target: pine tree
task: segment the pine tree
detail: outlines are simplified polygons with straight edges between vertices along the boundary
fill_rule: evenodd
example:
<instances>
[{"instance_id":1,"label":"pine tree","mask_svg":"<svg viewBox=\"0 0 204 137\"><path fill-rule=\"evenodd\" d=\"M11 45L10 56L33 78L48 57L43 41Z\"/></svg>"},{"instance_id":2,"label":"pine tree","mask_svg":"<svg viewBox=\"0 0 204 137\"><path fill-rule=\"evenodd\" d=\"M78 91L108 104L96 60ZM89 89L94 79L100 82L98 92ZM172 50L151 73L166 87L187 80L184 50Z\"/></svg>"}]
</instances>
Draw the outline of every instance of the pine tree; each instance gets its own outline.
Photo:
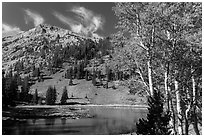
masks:
<instances>
[{"instance_id":1,"label":"pine tree","mask_svg":"<svg viewBox=\"0 0 204 137\"><path fill-rule=\"evenodd\" d=\"M77 74L76 75L77 79L80 79L81 75L81 65L80 61L77 65Z\"/></svg>"},{"instance_id":2,"label":"pine tree","mask_svg":"<svg viewBox=\"0 0 204 137\"><path fill-rule=\"evenodd\" d=\"M22 90L21 97L23 102L24 101L28 101L28 93L30 88L29 83L29 78L30 77L26 76L23 81Z\"/></svg>"},{"instance_id":3,"label":"pine tree","mask_svg":"<svg viewBox=\"0 0 204 137\"><path fill-rule=\"evenodd\" d=\"M85 78L87 82L89 80L88 75L88 70L86 70L85 73Z\"/></svg>"},{"instance_id":4,"label":"pine tree","mask_svg":"<svg viewBox=\"0 0 204 137\"><path fill-rule=\"evenodd\" d=\"M2 71L2 108L4 108L8 107L8 98L6 92L6 79L4 75L5 73L6 72Z\"/></svg>"},{"instance_id":5,"label":"pine tree","mask_svg":"<svg viewBox=\"0 0 204 137\"><path fill-rule=\"evenodd\" d=\"M68 76L69 70L68 68L65 72L65 79L66 79L70 78Z\"/></svg>"},{"instance_id":6,"label":"pine tree","mask_svg":"<svg viewBox=\"0 0 204 137\"><path fill-rule=\"evenodd\" d=\"M71 75L72 72L70 71L72 71L71 68L68 68L66 72L65 73L65 77L66 79L70 79Z\"/></svg>"},{"instance_id":7,"label":"pine tree","mask_svg":"<svg viewBox=\"0 0 204 137\"><path fill-rule=\"evenodd\" d=\"M73 68L72 75L74 79L76 78L77 74L77 69L76 62Z\"/></svg>"},{"instance_id":8,"label":"pine tree","mask_svg":"<svg viewBox=\"0 0 204 137\"><path fill-rule=\"evenodd\" d=\"M68 95L66 85L63 90L62 96L60 101L62 105L63 104L66 104L67 98L68 100Z\"/></svg>"},{"instance_id":9,"label":"pine tree","mask_svg":"<svg viewBox=\"0 0 204 137\"><path fill-rule=\"evenodd\" d=\"M111 78L110 70L107 66L106 69L106 71L107 81L110 82Z\"/></svg>"},{"instance_id":10,"label":"pine tree","mask_svg":"<svg viewBox=\"0 0 204 137\"><path fill-rule=\"evenodd\" d=\"M148 109L149 113L147 114L147 118L146 120L142 118L142 119L139 120L139 123L136 124L137 126L136 134L149 135L168 135L171 133L169 125L170 117L170 113L168 112L164 112L163 103L163 99L161 94L160 91L154 91L154 93L152 97L150 96L148 99L148 104L149 108Z\"/></svg>"},{"instance_id":11,"label":"pine tree","mask_svg":"<svg viewBox=\"0 0 204 137\"><path fill-rule=\"evenodd\" d=\"M65 71L64 78L67 79L69 77L67 75L67 71Z\"/></svg>"},{"instance_id":12,"label":"pine tree","mask_svg":"<svg viewBox=\"0 0 204 137\"><path fill-rule=\"evenodd\" d=\"M100 82L99 81L100 85L103 85L102 80L101 71L99 69L98 74L98 78Z\"/></svg>"},{"instance_id":13,"label":"pine tree","mask_svg":"<svg viewBox=\"0 0 204 137\"><path fill-rule=\"evenodd\" d=\"M70 78L69 85L72 86L73 85L73 81L71 76Z\"/></svg>"},{"instance_id":14,"label":"pine tree","mask_svg":"<svg viewBox=\"0 0 204 137\"><path fill-rule=\"evenodd\" d=\"M49 86L47 91L46 94L46 100L45 101L47 105L52 104L52 97L51 99L52 93L52 88L53 87Z\"/></svg>"},{"instance_id":15,"label":"pine tree","mask_svg":"<svg viewBox=\"0 0 204 137\"><path fill-rule=\"evenodd\" d=\"M52 97L54 101L53 100L54 104L53 102L54 105L57 98L57 92L55 86L54 87L53 92L53 96Z\"/></svg>"},{"instance_id":16,"label":"pine tree","mask_svg":"<svg viewBox=\"0 0 204 137\"><path fill-rule=\"evenodd\" d=\"M74 76L73 75L74 72L72 67L69 68L68 79L70 79Z\"/></svg>"},{"instance_id":17,"label":"pine tree","mask_svg":"<svg viewBox=\"0 0 204 137\"><path fill-rule=\"evenodd\" d=\"M46 94L46 100L45 100L47 105L51 105L55 104L56 98L57 96L55 86L54 88L50 86L49 86L47 91Z\"/></svg>"},{"instance_id":18,"label":"pine tree","mask_svg":"<svg viewBox=\"0 0 204 137\"><path fill-rule=\"evenodd\" d=\"M95 87L96 85L96 73L94 69L93 71L92 83Z\"/></svg>"},{"instance_id":19,"label":"pine tree","mask_svg":"<svg viewBox=\"0 0 204 137\"><path fill-rule=\"evenodd\" d=\"M33 96L33 102L34 104L38 104L38 92L36 88L35 93Z\"/></svg>"},{"instance_id":20,"label":"pine tree","mask_svg":"<svg viewBox=\"0 0 204 137\"><path fill-rule=\"evenodd\" d=\"M108 81L106 81L105 88L108 89Z\"/></svg>"}]
</instances>

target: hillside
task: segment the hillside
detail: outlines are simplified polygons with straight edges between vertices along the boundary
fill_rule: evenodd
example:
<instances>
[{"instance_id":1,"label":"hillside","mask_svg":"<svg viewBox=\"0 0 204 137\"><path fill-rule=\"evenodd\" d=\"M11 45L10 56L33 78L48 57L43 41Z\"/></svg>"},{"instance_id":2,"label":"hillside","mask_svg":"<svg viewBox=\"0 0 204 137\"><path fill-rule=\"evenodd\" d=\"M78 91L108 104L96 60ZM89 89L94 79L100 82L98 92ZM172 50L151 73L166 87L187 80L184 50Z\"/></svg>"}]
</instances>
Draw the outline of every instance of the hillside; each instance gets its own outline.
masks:
<instances>
[{"instance_id":1,"label":"hillside","mask_svg":"<svg viewBox=\"0 0 204 137\"><path fill-rule=\"evenodd\" d=\"M62 93L64 86L66 86L68 91L68 96L72 99L68 99L68 102L86 103L95 104L117 104L140 105L145 103L146 99L137 95L131 95L128 91L130 90L129 89L123 86L119 86L116 90L111 87L113 86L113 82L109 82L109 88L107 89L102 86L95 87L91 82L92 81L87 81L84 79L80 80L74 79L73 81L74 85L69 87L68 82L69 84L69 79L65 79L64 76L65 72L63 68L62 70L48 77L42 82L37 82L33 85L31 86L30 91L33 95L36 88L38 91L39 96L44 97L45 97L48 86L55 86L57 90L57 102L59 103Z\"/></svg>"}]
</instances>

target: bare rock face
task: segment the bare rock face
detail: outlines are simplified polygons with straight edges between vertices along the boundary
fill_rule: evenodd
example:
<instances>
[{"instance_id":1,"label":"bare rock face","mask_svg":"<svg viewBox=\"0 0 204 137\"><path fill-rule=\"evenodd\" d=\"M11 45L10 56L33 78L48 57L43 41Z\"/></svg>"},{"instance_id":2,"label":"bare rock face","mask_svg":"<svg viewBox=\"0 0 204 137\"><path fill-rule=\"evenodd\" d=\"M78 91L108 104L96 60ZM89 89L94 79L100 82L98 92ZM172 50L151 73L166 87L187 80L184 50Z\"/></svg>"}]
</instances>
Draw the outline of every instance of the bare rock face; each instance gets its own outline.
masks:
<instances>
[{"instance_id":1,"label":"bare rock face","mask_svg":"<svg viewBox=\"0 0 204 137\"><path fill-rule=\"evenodd\" d=\"M40 24L40 25L28 31L24 32L20 32L14 35L10 36L4 36L2 39L2 69L6 70L10 67L12 67L19 61L23 62L27 69L28 68L32 65L47 64L47 59L51 57L52 56L52 52L51 51L57 46L65 47L75 45L73 46L78 46L80 42L85 40L86 39L91 39L94 41L98 41L98 39L85 37L70 31L58 27L45 24ZM45 58L41 58L42 50L46 56Z\"/></svg>"}]
</instances>

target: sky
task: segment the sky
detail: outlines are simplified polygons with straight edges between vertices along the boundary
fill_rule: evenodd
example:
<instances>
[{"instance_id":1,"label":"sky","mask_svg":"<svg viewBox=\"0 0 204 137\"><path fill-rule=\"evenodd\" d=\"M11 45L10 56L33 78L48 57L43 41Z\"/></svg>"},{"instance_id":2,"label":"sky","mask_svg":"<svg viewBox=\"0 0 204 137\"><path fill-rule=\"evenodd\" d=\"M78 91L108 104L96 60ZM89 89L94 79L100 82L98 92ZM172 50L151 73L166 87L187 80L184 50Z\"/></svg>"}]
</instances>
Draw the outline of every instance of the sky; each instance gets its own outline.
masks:
<instances>
[{"instance_id":1,"label":"sky","mask_svg":"<svg viewBox=\"0 0 204 137\"><path fill-rule=\"evenodd\" d=\"M100 36L104 37L108 36L113 33L116 32L115 28L116 22L117 24L117 19L112 8L114 5L114 3L108 2L77 2L75 3L67 2L13 2L2 2L2 32L15 31L26 31L33 28L38 25L44 23L57 26L66 29L71 30L71 31L85 35Z\"/></svg>"}]
</instances>

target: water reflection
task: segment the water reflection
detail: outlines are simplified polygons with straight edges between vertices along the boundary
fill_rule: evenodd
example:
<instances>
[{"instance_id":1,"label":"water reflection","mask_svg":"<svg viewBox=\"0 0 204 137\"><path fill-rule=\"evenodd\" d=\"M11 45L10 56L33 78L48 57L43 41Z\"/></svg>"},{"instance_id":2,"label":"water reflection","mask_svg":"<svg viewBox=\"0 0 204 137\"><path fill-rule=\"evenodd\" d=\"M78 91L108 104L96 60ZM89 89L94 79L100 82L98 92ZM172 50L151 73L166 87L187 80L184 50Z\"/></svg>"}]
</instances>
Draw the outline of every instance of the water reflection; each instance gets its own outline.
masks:
<instances>
[{"instance_id":1,"label":"water reflection","mask_svg":"<svg viewBox=\"0 0 204 137\"><path fill-rule=\"evenodd\" d=\"M36 119L33 119L32 122L34 126L36 122Z\"/></svg>"},{"instance_id":2,"label":"water reflection","mask_svg":"<svg viewBox=\"0 0 204 137\"><path fill-rule=\"evenodd\" d=\"M49 126L53 126L55 122L55 119L53 118L49 118L51 119L44 119L45 123L45 125Z\"/></svg>"},{"instance_id":3,"label":"water reflection","mask_svg":"<svg viewBox=\"0 0 204 137\"><path fill-rule=\"evenodd\" d=\"M29 135L30 134L34 135L36 134L40 135L57 134L65 134L79 135L98 134L96 135L104 134L108 135L109 134L120 134L129 133L135 130L136 128L135 124L138 120L140 118L145 118L146 116L147 110L143 109L134 109L114 108L96 107L92 107L88 109L90 113L95 116L94 118L74 119L59 118L43 119L29 119L24 122L13 122L13 123L9 125L10 124L5 125L5 121L3 121L3 134L19 134L21 135L25 134Z\"/></svg>"},{"instance_id":4,"label":"water reflection","mask_svg":"<svg viewBox=\"0 0 204 137\"><path fill-rule=\"evenodd\" d=\"M64 125L66 124L66 118L61 118L61 124Z\"/></svg>"}]
</instances>

